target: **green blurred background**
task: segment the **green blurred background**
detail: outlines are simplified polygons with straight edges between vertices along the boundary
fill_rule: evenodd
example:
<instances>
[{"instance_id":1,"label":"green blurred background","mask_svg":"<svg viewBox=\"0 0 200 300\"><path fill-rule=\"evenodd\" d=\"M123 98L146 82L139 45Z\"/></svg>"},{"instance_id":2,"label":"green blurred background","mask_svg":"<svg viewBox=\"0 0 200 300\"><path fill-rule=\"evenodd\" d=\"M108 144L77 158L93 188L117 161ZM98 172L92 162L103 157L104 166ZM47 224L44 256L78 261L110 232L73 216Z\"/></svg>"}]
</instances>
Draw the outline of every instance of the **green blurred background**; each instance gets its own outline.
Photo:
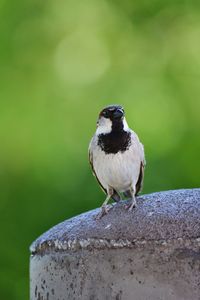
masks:
<instances>
[{"instance_id":1,"label":"green blurred background","mask_svg":"<svg viewBox=\"0 0 200 300\"><path fill-rule=\"evenodd\" d=\"M75 1L69 0L48 0L44 1L32 0L0 0L0 224L1 228L0 265L0 300L28 299L29 289L29 246L33 240L56 223L80 213L100 206L105 197L93 177L88 163L87 150L89 141L95 129L97 116L101 108L107 104L118 103L124 106L129 125L137 132L145 146L147 163L143 193L170 189L199 187L200 169L199 159L200 145L200 2L191 0L176 0L126 1L98 0Z\"/></svg>"}]
</instances>

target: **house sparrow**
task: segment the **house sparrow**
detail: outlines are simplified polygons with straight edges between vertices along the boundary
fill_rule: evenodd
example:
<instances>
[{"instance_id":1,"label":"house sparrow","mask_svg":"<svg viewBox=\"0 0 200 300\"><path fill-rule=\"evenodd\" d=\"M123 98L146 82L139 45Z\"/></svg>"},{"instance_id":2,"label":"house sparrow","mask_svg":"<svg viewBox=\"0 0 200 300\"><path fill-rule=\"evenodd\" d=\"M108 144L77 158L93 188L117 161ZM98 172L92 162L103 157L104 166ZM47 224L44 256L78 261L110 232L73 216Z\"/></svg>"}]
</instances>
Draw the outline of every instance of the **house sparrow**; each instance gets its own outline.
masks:
<instances>
[{"instance_id":1,"label":"house sparrow","mask_svg":"<svg viewBox=\"0 0 200 300\"><path fill-rule=\"evenodd\" d=\"M97 218L101 218L103 215L108 213L107 203L111 197L116 202L121 200L120 193L127 197L131 198L130 205L126 206L130 212L136 204L135 197L141 189L143 180L145 163L145 158L143 145L140 142L136 133L130 129L126 121L123 107L119 105L111 105L104 108L100 113L98 118L96 131L89 145L89 159L93 173L101 187L107 196L103 203L101 211Z\"/></svg>"}]
</instances>

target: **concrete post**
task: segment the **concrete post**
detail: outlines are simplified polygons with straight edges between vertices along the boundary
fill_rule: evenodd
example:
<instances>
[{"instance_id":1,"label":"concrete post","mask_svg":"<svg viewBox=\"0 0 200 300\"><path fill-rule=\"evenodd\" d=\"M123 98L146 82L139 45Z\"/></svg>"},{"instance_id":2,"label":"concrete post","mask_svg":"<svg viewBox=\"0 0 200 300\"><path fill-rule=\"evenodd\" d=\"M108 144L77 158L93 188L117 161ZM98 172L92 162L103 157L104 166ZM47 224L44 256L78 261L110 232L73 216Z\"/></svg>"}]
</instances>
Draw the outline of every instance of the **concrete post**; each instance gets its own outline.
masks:
<instances>
[{"instance_id":1,"label":"concrete post","mask_svg":"<svg viewBox=\"0 0 200 300\"><path fill-rule=\"evenodd\" d=\"M99 208L68 220L54 227L37 239L31 246L30 277L31 281L31 300L107 300L200 300L200 189L161 192L142 196L137 199L138 206L131 213L125 210L126 201L122 201L114 206L109 213L100 220L94 220Z\"/></svg>"}]
</instances>

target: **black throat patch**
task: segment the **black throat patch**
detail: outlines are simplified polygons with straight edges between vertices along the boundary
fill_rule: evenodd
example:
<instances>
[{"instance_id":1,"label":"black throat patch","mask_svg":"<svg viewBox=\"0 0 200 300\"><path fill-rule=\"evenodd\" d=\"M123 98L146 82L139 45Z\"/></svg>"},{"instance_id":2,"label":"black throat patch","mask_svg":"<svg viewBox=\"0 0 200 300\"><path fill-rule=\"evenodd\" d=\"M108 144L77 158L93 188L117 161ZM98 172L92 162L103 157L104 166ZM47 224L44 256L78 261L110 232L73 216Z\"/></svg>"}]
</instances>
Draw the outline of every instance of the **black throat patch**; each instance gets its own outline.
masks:
<instances>
[{"instance_id":1,"label":"black throat patch","mask_svg":"<svg viewBox=\"0 0 200 300\"><path fill-rule=\"evenodd\" d=\"M112 130L110 133L106 134L100 134L98 138L98 144L103 151L107 154L111 154L111 153L115 154L119 152L123 152L129 149L131 142L131 132L127 132L122 129L123 130Z\"/></svg>"}]
</instances>

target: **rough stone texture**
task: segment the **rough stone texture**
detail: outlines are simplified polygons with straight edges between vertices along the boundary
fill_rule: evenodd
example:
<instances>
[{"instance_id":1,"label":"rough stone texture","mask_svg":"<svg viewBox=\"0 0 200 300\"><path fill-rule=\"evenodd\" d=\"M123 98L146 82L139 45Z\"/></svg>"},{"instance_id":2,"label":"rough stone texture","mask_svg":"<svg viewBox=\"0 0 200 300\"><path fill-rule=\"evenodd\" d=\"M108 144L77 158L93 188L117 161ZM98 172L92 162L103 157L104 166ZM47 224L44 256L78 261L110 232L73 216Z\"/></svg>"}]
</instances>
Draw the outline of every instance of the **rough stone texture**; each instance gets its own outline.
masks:
<instances>
[{"instance_id":1,"label":"rough stone texture","mask_svg":"<svg viewBox=\"0 0 200 300\"><path fill-rule=\"evenodd\" d=\"M137 207L131 213L125 210L125 200L117 204L100 220L95 220L95 216L99 213L99 209L88 212L59 224L51 229L36 240L31 247L31 263L30 267L31 283L31 300L62 299L93 299L103 300L107 299L126 300L200 300L200 189L161 192L137 197Z\"/></svg>"}]
</instances>

